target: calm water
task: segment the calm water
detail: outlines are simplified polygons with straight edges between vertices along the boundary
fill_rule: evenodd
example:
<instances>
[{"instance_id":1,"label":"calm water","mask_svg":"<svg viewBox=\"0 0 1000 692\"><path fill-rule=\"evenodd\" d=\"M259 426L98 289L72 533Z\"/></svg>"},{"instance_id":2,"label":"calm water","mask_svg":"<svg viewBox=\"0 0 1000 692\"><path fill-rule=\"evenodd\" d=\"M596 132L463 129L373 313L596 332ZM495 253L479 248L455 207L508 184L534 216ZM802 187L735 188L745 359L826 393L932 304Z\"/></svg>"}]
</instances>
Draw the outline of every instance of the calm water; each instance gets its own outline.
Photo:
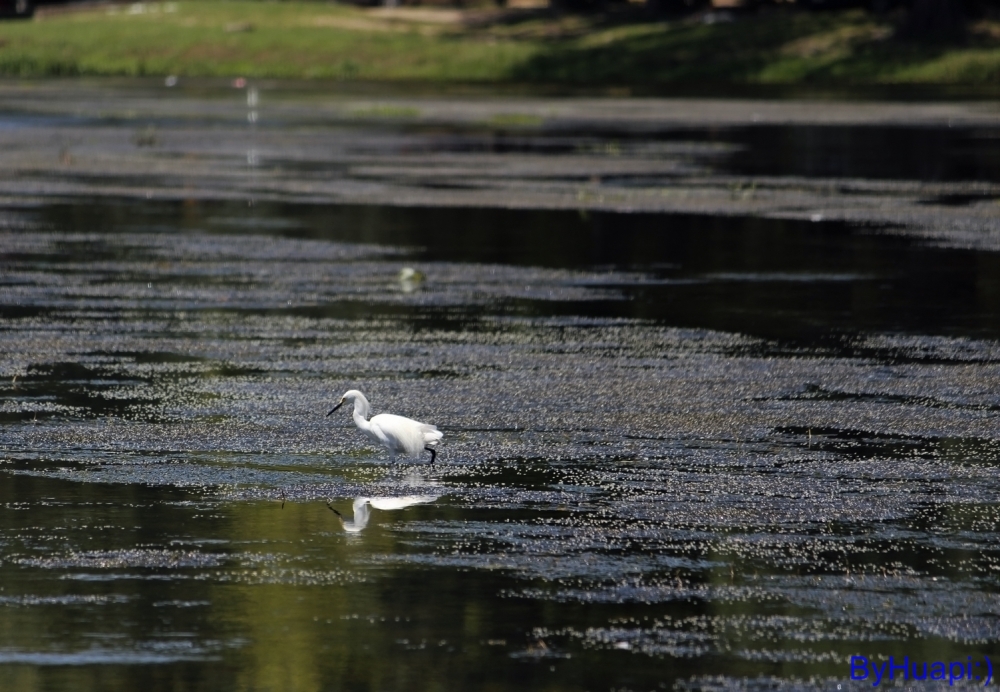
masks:
<instances>
[{"instance_id":1,"label":"calm water","mask_svg":"<svg viewBox=\"0 0 1000 692\"><path fill-rule=\"evenodd\" d=\"M693 126L647 131L602 129L561 131L557 128L537 133L455 132L426 138L422 147L429 151L558 154L614 149L656 155L658 147L671 144L716 145L695 151L712 170L742 175L858 178L883 180L962 181L1000 181L1000 130L993 127L920 127L908 126L768 125L733 127L705 127ZM408 141L409 149L418 148Z\"/></svg>"},{"instance_id":2,"label":"calm water","mask_svg":"<svg viewBox=\"0 0 1000 692\"><path fill-rule=\"evenodd\" d=\"M704 216L226 203L87 200L8 208L0 237L0 688L23 690L455 690L861 689L872 681L850 683L850 656L1000 663L1000 262L996 253L943 248L868 226ZM820 153L848 130L771 132L773 155L750 156L762 131L729 131L723 165L759 173L892 177L891 164L871 153L875 134L856 131L840 162ZM368 446L345 412L323 416L349 387L364 390L375 408L435 423L446 433L437 460L389 464L385 452ZM923 178L996 180L996 158L962 133L936 135ZM810 136L821 140L811 160L793 155ZM422 271L425 281L400 282L403 266Z\"/></svg>"}]
</instances>

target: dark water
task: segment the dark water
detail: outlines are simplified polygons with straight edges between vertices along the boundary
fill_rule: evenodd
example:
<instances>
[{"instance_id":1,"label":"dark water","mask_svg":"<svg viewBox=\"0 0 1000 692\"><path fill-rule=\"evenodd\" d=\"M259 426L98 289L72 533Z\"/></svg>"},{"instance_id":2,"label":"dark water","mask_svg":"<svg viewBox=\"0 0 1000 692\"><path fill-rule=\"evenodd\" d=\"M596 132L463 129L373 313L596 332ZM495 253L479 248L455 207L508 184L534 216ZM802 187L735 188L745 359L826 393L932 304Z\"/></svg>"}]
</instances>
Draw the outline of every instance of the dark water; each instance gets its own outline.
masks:
<instances>
[{"instance_id":1,"label":"dark water","mask_svg":"<svg viewBox=\"0 0 1000 692\"><path fill-rule=\"evenodd\" d=\"M884 179L916 179L926 181L1000 181L1000 133L993 127L901 127L871 126L865 127L799 126L741 128L733 138L745 146L734 158L733 169L745 174L821 176Z\"/></svg>"},{"instance_id":2,"label":"dark water","mask_svg":"<svg viewBox=\"0 0 1000 692\"><path fill-rule=\"evenodd\" d=\"M1000 260L996 254L930 246L874 226L695 216L225 203L79 202L9 209L0 247L0 688L23 690L490 690L831 689L872 686L851 680L850 656L955 662L1000 662ZM374 407L437 424L445 434L436 465L424 460L391 464L351 426L348 414L323 415L349 387L364 390ZM406 266L427 277L408 284L397 275Z\"/></svg>"},{"instance_id":3,"label":"dark water","mask_svg":"<svg viewBox=\"0 0 1000 692\"><path fill-rule=\"evenodd\" d=\"M552 127L534 132L459 131L447 133L427 131L420 144L407 143L407 151L427 151L550 154L595 153L622 153L652 157L668 152L675 155L684 151L679 145L690 145L695 161L714 172L756 176L790 176L945 182L1000 181L1000 130L990 126L810 125L765 125L716 127L685 126L665 129ZM649 183L642 179L622 183Z\"/></svg>"}]
</instances>

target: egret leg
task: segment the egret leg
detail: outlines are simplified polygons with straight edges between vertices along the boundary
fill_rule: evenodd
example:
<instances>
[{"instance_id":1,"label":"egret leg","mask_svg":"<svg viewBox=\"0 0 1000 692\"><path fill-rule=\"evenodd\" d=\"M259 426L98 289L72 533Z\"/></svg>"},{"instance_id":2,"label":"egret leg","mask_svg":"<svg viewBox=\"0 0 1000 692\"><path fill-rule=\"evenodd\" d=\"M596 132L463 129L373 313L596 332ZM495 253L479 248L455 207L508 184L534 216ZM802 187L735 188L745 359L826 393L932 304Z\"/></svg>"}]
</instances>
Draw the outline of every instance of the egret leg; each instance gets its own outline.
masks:
<instances>
[{"instance_id":1,"label":"egret leg","mask_svg":"<svg viewBox=\"0 0 1000 692\"><path fill-rule=\"evenodd\" d=\"M431 459L430 463L432 464L435 462L436 456L436 452L433 448L429 446L425 446L425 450L430 452L431 454Z\"/></svg>"}]
</instances>

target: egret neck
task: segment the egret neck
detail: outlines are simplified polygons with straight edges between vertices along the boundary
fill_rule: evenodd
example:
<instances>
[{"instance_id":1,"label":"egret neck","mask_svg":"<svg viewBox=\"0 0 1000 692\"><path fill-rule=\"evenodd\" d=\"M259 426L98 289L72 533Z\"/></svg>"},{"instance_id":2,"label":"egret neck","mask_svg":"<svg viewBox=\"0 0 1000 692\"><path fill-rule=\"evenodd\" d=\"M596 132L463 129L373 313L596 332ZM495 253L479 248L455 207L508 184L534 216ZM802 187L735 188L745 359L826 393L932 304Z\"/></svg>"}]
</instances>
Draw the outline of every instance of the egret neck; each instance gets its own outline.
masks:
<instances>
[{"instance_id":1,"label":"egret neck","mask_svg":"<svg viewBox=\"0 0 1000 692\"><path fill-rule=\"evenodd\" d=\"M370 413L370 404L363 394L359 392L354 396L354 402L353 419L357 427L364 432L371 434L371 425L367 420Z\"/></svg>"}]
</instances>

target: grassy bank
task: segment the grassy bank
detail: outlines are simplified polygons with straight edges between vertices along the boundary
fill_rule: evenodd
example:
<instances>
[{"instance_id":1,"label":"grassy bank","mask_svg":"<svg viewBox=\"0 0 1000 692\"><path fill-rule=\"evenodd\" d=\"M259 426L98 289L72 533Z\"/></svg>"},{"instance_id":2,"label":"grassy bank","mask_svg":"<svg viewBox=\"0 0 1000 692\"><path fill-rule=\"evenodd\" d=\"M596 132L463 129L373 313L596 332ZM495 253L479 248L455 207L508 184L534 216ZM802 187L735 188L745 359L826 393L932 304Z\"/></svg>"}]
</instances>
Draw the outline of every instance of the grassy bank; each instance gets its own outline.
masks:
<instances>
[{"instance_id":1,"label":"grassy bank","mask_svg":"<svg viewBox=\"0 0 1000 692\"><path fill-rule=\"evenodd\" d=\"M774 84L914 84L1000 85L1000 22L982 21L975 25L969 42L961 47L919 46L893 40L891 22L857 10L814 13L776 10L739 18L731 23L706 24L697 17L672 21L651 21L638 12L586 16L554 15L543 10L498 12L408 8L397 10L365 9L321 3L189 0L147 3L38 17L30 22L0 22L0 74L10 76L129 75L228 76L454 82L553 82L586 85L697 83Z\"/></svg>"}]
</instances>

